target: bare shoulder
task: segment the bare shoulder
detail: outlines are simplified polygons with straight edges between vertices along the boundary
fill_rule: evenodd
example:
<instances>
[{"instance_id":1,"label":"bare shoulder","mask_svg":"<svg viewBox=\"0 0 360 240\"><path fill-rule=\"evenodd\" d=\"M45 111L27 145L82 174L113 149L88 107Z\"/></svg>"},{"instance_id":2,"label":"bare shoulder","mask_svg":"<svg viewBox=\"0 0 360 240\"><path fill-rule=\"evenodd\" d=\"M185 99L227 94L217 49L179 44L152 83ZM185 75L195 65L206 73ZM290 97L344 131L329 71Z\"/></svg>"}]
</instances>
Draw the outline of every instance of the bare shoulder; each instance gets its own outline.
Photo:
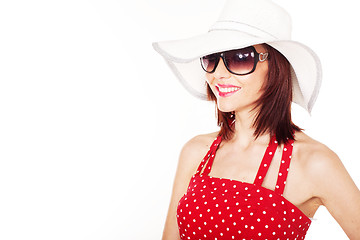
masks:
<instances>
[{"instance_id":1,"label":"bare shoulder","mask_svg":"<svg viewBox=\"0 0 360 240\"><path fill-rule=\"evenodd\" d=\"M218 134L218 132L215 132L211 133L198 135L192 138L187 142L185 144L183 148L183 151L195 152L200 148L209 148L212 143L217 136Z\"/></svg>"},{"instance_id":2,"label":"bare shoulder","mask_svg":"<svg viewBox=\"0 0 360 240\"><path fill-rule=\"evenodd\" d=\"M360 216L360 192L356 185L342 163L336 153L323 144L311 138L304 133L298 132L295 137L297 144L294 144L294 150L298 156L297 160L298 164L296 164L302 173L302 180L307 185L308 189L312 193L313 197L317 197L341 226L349 238L350 239L360 239Z\"/></svg>"},{"instance_id":3,"label":"bare shoulder","mask_svg":"<svg viewBox=\"0 0 360 240\"><path fill-rule=\"evenodd\" d=\"M313 174L318 175L325 171L327 171L333 168L337 168L342 165L341 161L336 153L324 144L312 138L303 132L296 132L295 139L296 143L294 146L294 153L300 163L305 169L308 174L311 175Z\"/></svg>"},{"instance_id":4,"label":"bare shoulder","mask_svg":"<svg viewBox=\"0 0 360 240\"><path fill-rule=\"evenodd\" d=\"M176 214L177 208L179 201L184 194L187 190L188 184L192 176L195 172L199 164L207 152L214 139L215 139L218 133L210 133L196 136L192 138L184 144L179 157L178 165L173 185L173 189L168 212L164 229L163 235L163 239L179 239L179 233L177 223Z\"/></svg>"},{"instance_id":5,"label":"bare shoulder","mask_svg":"<svg viewBox=\"0 0 360 240\"><path fill-rule=\"evenodd\" d=\"M179 165L181 165L185 167L191 171L193 171L206 154L215 138L217 137L218 133L219 132L213 132L215 133L211 133L198 135L192 138L184 144L183 148L182 148L179 160Z\"/></svg>"},{"instance_id":6,"label":"bare shoulder","mask_svg":"<svg viewBox=\"0 0 360 240\"><path fill-rule=\"evenodd\" d=\"M330 198L334 199L332 195L337 185L339 187L338 192L342 192L347 188L349 192L356 191L355 185L337 154L326 145L318 141L313 139L301 131L296 136L296 141L294 145L295 156L296 158L298 169L301 171L304 184L311 190L313 196L320 198L323 204L326 205Z\"/></svg>"}]
</instances>

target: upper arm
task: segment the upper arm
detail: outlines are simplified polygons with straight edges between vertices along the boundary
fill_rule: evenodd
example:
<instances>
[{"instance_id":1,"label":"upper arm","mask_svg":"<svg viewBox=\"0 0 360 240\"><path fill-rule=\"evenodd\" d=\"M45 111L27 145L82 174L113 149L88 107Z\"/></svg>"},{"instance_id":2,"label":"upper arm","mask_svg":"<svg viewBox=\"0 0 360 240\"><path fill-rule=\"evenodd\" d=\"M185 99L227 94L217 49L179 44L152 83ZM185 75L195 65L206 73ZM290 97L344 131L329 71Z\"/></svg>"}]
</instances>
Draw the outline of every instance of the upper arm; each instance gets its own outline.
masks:
<instances>
[{"instance_id":1,"label":"upper arm","mask_svg":"<svg viewBox=\"0 0 360 240\"><path fill-rule=\"evenodd\" d=\"M164 229L163 234L163 240L171 240L180 239L177 222L176 215L177 208L179 200L185 194L190 180L192 176L195 172L198 165L206 153L207 149L209 145L204 137L205 136L198 136L193 138L184 145L181 151L179 158L178 164L174 181L173 186L172 194L169 207Z\"/></svg>"},{"instance_id":2,"label":"upper arm","mask_svg":"<svg viewBox=\"0 0 360 240\"><path fill-rule=\"evenodd\" d=\"M360 192L339 158L335 153L326 147L323 147L321 151L315 153L309 170L311 173L311 178L314 179L315 193L320 199L329 212L339 224L350 239L360 239Z\"/></svg>"}]
</instances>

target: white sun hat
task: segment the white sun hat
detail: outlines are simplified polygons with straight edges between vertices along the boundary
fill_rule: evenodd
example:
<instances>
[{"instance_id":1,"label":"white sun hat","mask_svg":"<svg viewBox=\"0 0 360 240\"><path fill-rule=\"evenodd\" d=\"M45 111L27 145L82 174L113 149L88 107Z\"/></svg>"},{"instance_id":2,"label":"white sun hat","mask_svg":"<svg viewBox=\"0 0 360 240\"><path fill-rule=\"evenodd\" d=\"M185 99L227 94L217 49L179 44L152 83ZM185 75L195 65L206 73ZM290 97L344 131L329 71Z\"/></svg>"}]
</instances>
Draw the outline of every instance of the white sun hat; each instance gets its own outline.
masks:
<instances>
[{"instance_id":1,"label":"white sun hat","mask_svg":"<svg viewBox=\"0 0 360 240\"><path fill-rule=\"evenodd\" d=\"M180 80L184 87L192 94L202 99L207 99L205 73L201 66L199 58L209 54L228 50L242 48L253 45L265 43L276 49L286 57L291 65L293 88L293 101L311 113L312 108L317 98L321 82L322 74L320 61L316 54L308 47L301 43L291 40L291 19L288 13L282 8L270 0L227 0L220 16L217 22L206 33L189 38L178 40L155 42L153 44L154 49L163 56L175 74Z\"/></svg>"}]
</instances>

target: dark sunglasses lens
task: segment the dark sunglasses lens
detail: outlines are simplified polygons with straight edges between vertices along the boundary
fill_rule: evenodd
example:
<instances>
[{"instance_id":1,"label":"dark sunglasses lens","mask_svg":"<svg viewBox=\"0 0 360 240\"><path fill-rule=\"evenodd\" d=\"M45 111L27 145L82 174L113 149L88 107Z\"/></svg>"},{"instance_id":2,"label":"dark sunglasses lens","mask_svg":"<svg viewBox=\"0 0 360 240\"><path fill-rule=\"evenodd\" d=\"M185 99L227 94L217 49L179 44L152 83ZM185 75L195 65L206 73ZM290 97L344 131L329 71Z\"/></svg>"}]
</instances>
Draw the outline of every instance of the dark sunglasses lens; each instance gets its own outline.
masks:
<instances>
[{"instance_id":1,"label":"dark sunglasses lens","mask_svg":"<svg viewBox=\"0 0 360 240\"><path fill-rule=\"evenodd\" d=\"M225 56L225 60L228 67L233 73L238 74L246 74L250 73L253 69L255 64L255 54L253 49L251 48L242 48L244 49L240 49L228 51L224 54Z\"/></svg>"},{"instance_id":2,"label":"dark sunglasses lens","mask_svg":"<svg viewBox=\"0 0 360 240\"><path fill-rule=\"evenodd\" d=\"M207 72L212 72L214 69L218 58L218 54L211 54L200 58L201 64L203 69Z\"/></svg>"}]
</instances>

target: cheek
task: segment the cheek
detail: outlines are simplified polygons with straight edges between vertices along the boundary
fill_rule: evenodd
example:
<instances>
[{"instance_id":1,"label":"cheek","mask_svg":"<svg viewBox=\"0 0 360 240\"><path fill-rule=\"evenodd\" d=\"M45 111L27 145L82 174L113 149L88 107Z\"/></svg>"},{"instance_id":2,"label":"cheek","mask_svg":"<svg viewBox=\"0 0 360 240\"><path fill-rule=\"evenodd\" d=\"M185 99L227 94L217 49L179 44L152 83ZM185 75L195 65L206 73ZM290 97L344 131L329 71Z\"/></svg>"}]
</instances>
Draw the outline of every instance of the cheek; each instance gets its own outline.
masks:
<instances>
[{"instance_id":1,"label":"cheek","mask_svg":"<svg viewBox=\"0 0 360 240\"><path fill-rule=\"evenodd\" d=\"M263 92L266 84L265 85L267 78L267 67L266 69L262 68L264 69L258 69L262 71L259 71L255 74L251 85L252 85L253 94L254 93L259 93Z\"/></svg>"},{"instance_id":2,"label":"cheek","mask_svg":"<svg viewBox=\"0 0 360 240\"><path fill-rule=\"evenodd\" d=\"M208 86L209 86L212 91L214 95L216 95L216 91L215 87L213 83L214 79L211 75L212 74L206 73L206 82Z\"/></svg>"},{"instance_id":3,"label":"cheek","mask_svg":"<svg viewBox=\"0 0 360 240\"><path fill-rule=\"evenodd\" d=\"M260 83L261 81L261 87L264 86L266 81L267 81L268 75L268 65L267 61L261 64L261 68L260 70L262 71L259 71L259 76L260 74L259 78L261 79Z\"/></svg>"},{"instance_id":4,"label":"cheek","mask_svg":"<svg viewBox=\"0 0 360 240\"><path fill-rule=\"evenodd\" d=\"M263 81L262 80L260 81L254 81L254 82L251 86L250 88L249 86L248 93L249 95L247 96L254 98L254 97L256 98L261 97L259 96L263 93L264 89L263 85Z\"/></svg>"},{"instance_id":5,"label":"cheek","mask_svg":"<svg viewBox=\"0 0 360 240\"><path fill-rule=\"evenodd\" d=\"M211 75L213 74L205 73L206 82L210 85L211 85L212 81L213 83L214 77Z\"/></svg>"}]
</instances>

